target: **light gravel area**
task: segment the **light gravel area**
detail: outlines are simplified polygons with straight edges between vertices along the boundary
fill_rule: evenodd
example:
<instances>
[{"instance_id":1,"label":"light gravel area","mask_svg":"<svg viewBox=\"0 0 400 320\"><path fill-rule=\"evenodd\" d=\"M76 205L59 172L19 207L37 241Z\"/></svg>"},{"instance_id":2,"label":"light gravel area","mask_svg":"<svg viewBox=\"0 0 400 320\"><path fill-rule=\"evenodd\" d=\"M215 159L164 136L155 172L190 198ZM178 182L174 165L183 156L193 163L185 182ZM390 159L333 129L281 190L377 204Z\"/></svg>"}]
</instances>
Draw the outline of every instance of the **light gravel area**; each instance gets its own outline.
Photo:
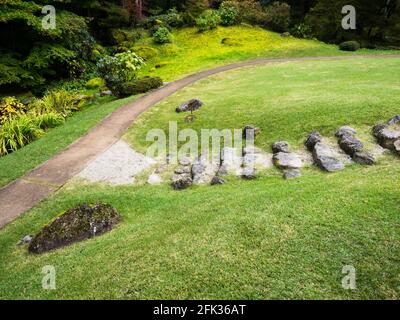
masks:
<instances>
[{"instance_id":1,"label":"light gravel area","mask_svg":"<svg viewBox=\"0 0 400 320\"><path fill-rule=\"evenodd\" d=\"M135 183L135 177L136 177L153 166L157 163L154 159L148 157L135 151L124 141L120 140L112 146L84 169L78 176L91 182L101 182L116 185L126 185Z\"/></svg>"}]
</instances>

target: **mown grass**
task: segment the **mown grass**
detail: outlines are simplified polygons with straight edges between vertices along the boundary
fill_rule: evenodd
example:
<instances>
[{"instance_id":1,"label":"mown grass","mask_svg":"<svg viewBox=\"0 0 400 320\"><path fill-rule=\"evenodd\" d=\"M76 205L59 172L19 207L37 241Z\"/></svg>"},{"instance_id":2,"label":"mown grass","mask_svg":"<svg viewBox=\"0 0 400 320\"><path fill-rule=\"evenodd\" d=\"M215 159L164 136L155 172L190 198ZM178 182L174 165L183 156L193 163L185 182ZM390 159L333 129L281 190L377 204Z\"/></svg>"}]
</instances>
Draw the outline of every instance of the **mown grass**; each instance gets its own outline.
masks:
<instances>
[{"instance_id":1,"label":"mown grass","mask_svg":"<svg viewBox=\"0 0 400 320\"><path fill-rule=\"evenodd\" d=\"M367 167L354 165L339 173L325 174L316 169L306 169L301 179L285 181L276 170L266 171L257 181L247 181L231 178L226 185L214 187L196 187L180 192L173 191L168 185L112 187L72 183L0 231L0 298L93 299L400 299L400 288L399 157L387 154L377 166ZM301 144L305 133L317 128L330 135L337 126L345 124L365 126L400 112L399 60L369 59L368 60L278 64L230 72L206 79L182 91L141 116L138 124L132 127L127 138L138 146L145 146L143 135L147 129L156 126L165 127L168 120L177 119L183 126L182 115L175 115L173 107L182 100L197 95L207 103L192 126L197 129L202 127L235 127L250 122L262 127L263 132L257 143L264 147L278 137L287 139L294 145ZM61 212L80 203L97 201L113 204L123 216L121 224L109 234L42 255L29 255L25 247L16 247L18 240L27 234L33 234ZM57 289L53 291L41 289L41 268L52 264L57 270ZM344 290L341 285L344 265L356 267L357 290Z\"/></svg>"},{"instance_id":2,"label":"mown grass","mask_svg":"<svg viewBox=\"0 0 400 320\"><path fill-rule=\"evenodd\" d=\"M71 185L0 232L0 298L94 299L398 299L400 295L400 273L399 254L400 246L398 192L399 159L389 158L385 165L368 168L354 167L338 174L326 175L311 171L300 180L284 181L277 175L266 176L256 181L231 180L229 184L218 187L198 187L182 192L175 192L167 186L155 187L108 187ZM35 232L57 214L80 202L108 202L115 206L123 216L123 221L114 231L100 237L43 255L29 255L24 247L16 247L18 240L26 234ZM46 265L53 265L57 272L57 289L53 291L41 289L41 268ZM342 269L346 264L356 267L357 290L344 290L341 285Z\"/></svg>"},{"instance_id":3,"label":"mown grass","mask_svg":"<svg viewBox=\"0 0 400 320\"><path fill-rule=\"evenodd\" d=\"M25 174L25 173L46 161L83 135L113 111L133 100L135 98L131 98L120 100L111 100L107 98L87 106L83 110L78 112L66 119L65 123L60 126L50 130L40 139L35 141L21 149L6 156L0 158L0 187L1 187Z\"/></svg>"},{"instance_id":4,"label":"mown grass","mask_svg":"<svg viewBox=\"0 0 400 320\"><path fill-rule=\"evenodd\" d=\"M200 33L194 28L184 28L173 31L173 43L160 45L154 43L151 37L139 40L135 47L149 47L156 50L154 57L148 60L141 72L144 75L160 76L165 81L170 81L195 72L220 65L251 59L263 57L291 57L314 56L327 56L361 54L394 53L390 51L364 50L351 53L339 50L337 46L323 43L316 40L305 40L292 37L283 39L280 34L268 31L259 27L240 25L242 26L223 27ZM227 44L222 44L222 39L229 39Z\"/></svg>"},{"instance_id":5,"label":"mown grass","mask_svg":"<svg viewBox=\"0 0 400 320\"><path fill-rule=\"evenodd\" d=\"M258 146L269 152L271 143L280 140L287 140L294 148L302 146L308 133L318 129L323 135L332 136L339 126L351 125L362 131L369 131L371 126L382 121L386 121L393 116L400 113L400 86L399 81L400 67L399 58L379 59L366 58L347 61L325 61L278 63L230 71L207 78L176 93L140 116L125 136L126 140L143 153L152 142L146 142L146 136L150 129L159 128L168 133L168 121L177 121L179 129L191 128L200 133L201 129L240 129L251 123L261 129L261 135L255 140ZM195 97L201 98L205 105L196 113L197 119L192 123L185 123L185 114L177 114L174 109L185 101Z\"/></svg>"}]
</instances>

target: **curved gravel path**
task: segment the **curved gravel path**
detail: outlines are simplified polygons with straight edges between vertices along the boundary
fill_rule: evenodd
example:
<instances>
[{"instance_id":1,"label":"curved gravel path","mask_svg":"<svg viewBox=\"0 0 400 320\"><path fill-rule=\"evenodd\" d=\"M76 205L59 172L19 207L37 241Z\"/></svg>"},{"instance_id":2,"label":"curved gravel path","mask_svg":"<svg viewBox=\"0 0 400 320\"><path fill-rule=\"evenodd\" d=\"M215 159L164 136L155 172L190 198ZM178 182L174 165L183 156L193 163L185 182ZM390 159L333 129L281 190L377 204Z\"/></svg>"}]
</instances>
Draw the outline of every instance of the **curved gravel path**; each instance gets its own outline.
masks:
<instances>
[{"instance_id":1,"label":"curved gravel path","mask_svg":"<svg viewBox=\"0 0 400 320\"><path fill-rule=\"evenodd\" d=\"M272 59L266 58L253 60L231 64L196 73L171 83L142 97L134 102L124 106L115 111L85 135L48 161L0 190L0 228L12 221L60 188L71 178L80 172L92 161L119 140L123 134L140 114L158 102L185 87L199 80L211 75L238 68L280 62L321 61L354 59L373 58L400 58L400 55L368 55L362 56L355 55L351 56L315 57L287 58Z\"/></svg>"}]
</instances>

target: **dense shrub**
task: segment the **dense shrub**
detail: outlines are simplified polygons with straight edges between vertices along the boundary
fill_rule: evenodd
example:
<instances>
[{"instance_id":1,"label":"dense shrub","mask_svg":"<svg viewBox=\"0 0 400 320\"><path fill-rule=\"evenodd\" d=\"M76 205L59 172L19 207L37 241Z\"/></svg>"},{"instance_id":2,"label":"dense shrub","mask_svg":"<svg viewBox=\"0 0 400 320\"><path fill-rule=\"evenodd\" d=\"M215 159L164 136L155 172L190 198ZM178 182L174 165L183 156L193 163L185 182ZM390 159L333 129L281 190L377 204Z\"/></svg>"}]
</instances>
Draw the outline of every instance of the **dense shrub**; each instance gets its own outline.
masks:
<instances>
[{"instance_id":1,"label":"dense shrub","mask_svg":"<svg viewBox=\"0 0 400 320\"><path fill-rule=\"evenodd\" d=\"M157 29L153 35L153 39L156 43L161 44L169 43L172 42L172 36L168 28L162 26L158 28Z\"/></svg>"},{"instance_id":2,"label":"dense shrub","mask_svg":"<svg viewBox=\"0 0 400 320\"><path fill-rule=\"evenodd\" d=\"M274 31L279 32L283 32L287 31L290 25L291 17L291 9L289 5L285 3L275 2L266 8L266 20L265 25Z\"/></svg>"},{"instance_id":3,"label":"dense shrub","mask_svg":"<svg viewBox=\"0 0 400 320\"><path fill-rule=\"evenodd\" d=\"M229 2L223 2L220 7L219 12L219 13L221 20L221 25L226 26L230 26L236 24L238 21L238 12L236 7L234 6Z\"/></svg>"},{"instance_id":4,"label":"dense shrub","mask_svg":"<svg viewBox=\"0 0 400 320\"><path fill-rule=\"evenodd\" d=\"M105 85L105 83L103 79L99 77L95 77L97 78L93 78L88 81L87 82L85 86L88 89L99 89L104 87Z\"/></svg>"},{"instance_id":5,"label":"dense shrub","mask_svg":"<svg viewBox=\"0 0 400 320\"><path fill-rule=\"evenodd\" d=\"M347 51L356 51L360 49L360 43L356 41L348 41L341 43L339 46L340 50Z\"/></svg>"},{"instance_id":6,"label":"dense shrub","mask_svg":"<svg viewBox=\"0 0 400 320\"><path fill-rule=\"evenodd\" d=\"M19 100L14 97L7 97L0 101L0 125L11 118L18 116L25 113L26 109L26 106L20 102L19 101Z\"/></svg>"},{"instance_id":7,"label":"dense shrub","mask_svg":"<svg viewBox=\"0 0 400 320\"><path fill-rule=\"evenodd\" d=\"M144 60L133 52L128 51L128 52L116 54L115 56L106 56L100 59L98 63L97 62L98 71L101 76L105 81L108 88L118 97L124 97L124 87L126 83L136 78L137 71L139 70L144 63Z\"/></svg>"},{"instance_id":8,"label":"dense shrub","mask_svg":"<svg viewBox=\"0 0 400 320\"><path fill-rule=\"evenodd\" d=\"M157 77L151 77L147 76L130 82L125 85L125 88L124 93L126 96L138 94L147 92L151 90L156 89L162 86L163 82L161 78Z\"/></svg>"},{"instance_id":9,"label":"dense shrub","mask_svg":"<svg viewBox=\"0 0 400 320\"><path fill-rule=\"evenodd\" d=\"M207 10L202 13L198 19L196 19L196 25L198 29L200 32L213 29L216 28L221 21L221 19L217 11L213 10Z\"/></svg>"}]
</instances>

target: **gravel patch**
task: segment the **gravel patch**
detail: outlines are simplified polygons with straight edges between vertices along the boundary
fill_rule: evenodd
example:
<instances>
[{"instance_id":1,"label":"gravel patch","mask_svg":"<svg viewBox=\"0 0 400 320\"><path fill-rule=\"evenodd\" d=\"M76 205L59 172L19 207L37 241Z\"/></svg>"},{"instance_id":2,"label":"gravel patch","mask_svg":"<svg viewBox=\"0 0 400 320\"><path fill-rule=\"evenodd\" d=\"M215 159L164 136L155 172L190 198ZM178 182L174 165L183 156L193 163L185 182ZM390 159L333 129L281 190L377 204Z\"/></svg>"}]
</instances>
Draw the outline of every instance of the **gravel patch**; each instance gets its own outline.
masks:
<instances>
[{"instance_id":1,"label":"gravel patch","mask_svg":"<svg viewBox=\"0 0 400 320\"><path fill-rule=\"evenodd\" d=\"M116 185L122 185L133 184L135 181L135 177L137 176L158 162L153 159L148 157L135 151L126 143L120 140L112 146L84 169L78 176L91 182L101 182Z\"/></svg>"}]
</instances>

